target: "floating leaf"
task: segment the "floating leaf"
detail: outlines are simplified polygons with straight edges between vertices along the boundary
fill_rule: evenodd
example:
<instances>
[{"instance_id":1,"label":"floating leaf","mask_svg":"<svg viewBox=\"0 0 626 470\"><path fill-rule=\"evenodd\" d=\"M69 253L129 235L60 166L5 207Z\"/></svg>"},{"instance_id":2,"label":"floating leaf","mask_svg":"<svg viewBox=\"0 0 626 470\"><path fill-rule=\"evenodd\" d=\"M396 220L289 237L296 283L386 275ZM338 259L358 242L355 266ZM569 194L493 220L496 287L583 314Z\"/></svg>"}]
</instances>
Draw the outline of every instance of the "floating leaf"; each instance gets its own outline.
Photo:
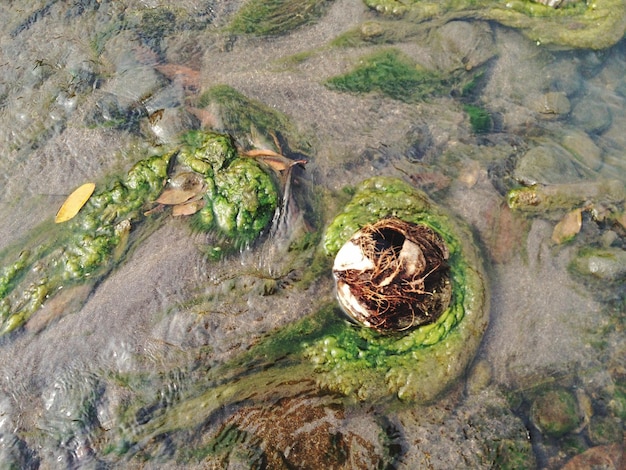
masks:
<instances>
[{"instance_id":1,"label":"floating leaf","mask_svg":"<svg viewBox=\"0 0 626 470\"><path fill-rule=\"evenodd\" d=\"M74 191L65 201L58 211L55 217L55 223L61 223L69 220L76 216L80 210L90 198L95 189L95 183L85 183Z\"/></svg>"},{"instance_id":2,"label":"floating leaf","mask_svg":"<svg viewBox=\"0 0 626 470\"><path fill-rule=\"evenodd\" d=\"M552 239L555 243L560 244L570 240L581 230L582 224L582 209L576 209L566 214L560 222L555 227L552 235Z\"/></svg>"}]
</instances>

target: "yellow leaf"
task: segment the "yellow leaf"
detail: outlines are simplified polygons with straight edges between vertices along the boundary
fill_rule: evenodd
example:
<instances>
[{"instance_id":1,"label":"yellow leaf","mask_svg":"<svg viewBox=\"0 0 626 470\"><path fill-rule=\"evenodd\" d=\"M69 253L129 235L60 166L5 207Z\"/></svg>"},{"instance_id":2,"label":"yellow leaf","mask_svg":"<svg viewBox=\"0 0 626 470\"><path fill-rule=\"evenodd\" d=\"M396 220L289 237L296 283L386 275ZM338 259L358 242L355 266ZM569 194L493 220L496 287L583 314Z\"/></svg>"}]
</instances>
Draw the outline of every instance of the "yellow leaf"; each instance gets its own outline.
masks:
<instances>
[{"instance_id":1,"label":"yellow leaf","mask_svg":"<svg viewBox=\"0 0 626 470\"><path fill-rule=\"evenodd\" d=\"M297 164L304 165L308 162L305 160L293 160L271 150L263 149L253 149L240 154L245 157L254 158L261 161L271 167L275 171L280 172L288 169Z\"/></svg>"},{"instance_id":2,"label":"yellow leaf","mask_svg":"<svg viewBox=\"0 0 626 470\"><path fill-rule=\"evenodd\" d=\"M560 222L555 227L552 235L552 239L555 243L560 244L570 240L581 230L582 224L582 209L576 209L566 214Z\"/></svg>"},{"instance_id":3,"label":"yellow leaf","mask_svg":"<svg viewBox=\"0 0 626 470\"><path fill-rule=\"evenodd\" d=\"M95 183L85 183L74 191L65 201L58 211L55 217L55 223L61 223L69 220L76 216L80 210L90 198L95 189Z\"/></svg>"}]
</instances>

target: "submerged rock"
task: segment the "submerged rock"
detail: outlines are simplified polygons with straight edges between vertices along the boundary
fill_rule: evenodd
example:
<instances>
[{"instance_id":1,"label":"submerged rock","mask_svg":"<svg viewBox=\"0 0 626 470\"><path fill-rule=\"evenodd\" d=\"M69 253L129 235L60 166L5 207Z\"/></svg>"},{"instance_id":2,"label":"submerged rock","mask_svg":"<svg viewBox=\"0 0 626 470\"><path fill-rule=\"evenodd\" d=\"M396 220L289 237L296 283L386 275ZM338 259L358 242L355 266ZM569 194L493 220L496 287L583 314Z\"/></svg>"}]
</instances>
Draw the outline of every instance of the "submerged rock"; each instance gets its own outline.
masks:
<instances>
[{"instance_id":1,"label":"submerged rock","mask_svg":"<svg viewBox=\"0 0 626 470\"><path fill-rule=\"evenodd\" d=\"M527 151L518 161L514 172L514 176L516 180L525 185L546 184L571 183L581 180L581 173L575 166L569 152L562 147L552 142L543 142Z\"/></svg>"},{"instance_id":2,"label":"submerged rock","mask_svg":"<svg viewBox=\"0 0 626 470\"><path fill-rule=\"evenodd\" d=\"M613 247L601 248L594 248L584 247L580 251L575 259L571 262L571 268L578 274L599 280L603 282L611 284L623 280L626 276L626 251L622 249Z\"/></svg>"},{"instance_id":3,"label":"submerged rock","mask_svg":"<svg viewBox=\"0 0 626 470\"><path fill-rule=\"evenodd\" d=\"M580 101L574 108L572 112L572 122L581 129L590 134L599 134L605 131L611 126L612 120L611 113L608 106L600 99L590 96Z\"/></svg>"},{"instance_id":4,"label":"submerged rock","mask_svg":"<svg viewBox=\"0 0 626 470\"><path fill-rule=\"evenodd\" d=\"M570 102L565 93L561 92L548 92L534 100L531 104L532 108L540 114L540 116L546 119L558 118L566 115L570 112L571 108Z\"/></svg>"},{"instance_id":5,"label":"submerged rock","mask_svg":"<svg viewBox=\"0 0 626 470\"><path fill-rule=\"evenodd\" d=\"M577 408L576 399L573 394L564 389L553 389L542 394L535 399L531 407L531 418L534 425L546 436L559 437L575 429L578 425L580 421Z\"/></svg>"},{"instance_id":6,"label":"submerged rock","mask_svg":"<svg viewBox=\"0 0 626 470\"><path fill-rule=\"evenodd\" d=\"M578 163L583 166L583 168L595 171L599 170L603 164L602 158L602 151L589 136L586 132L573 130L567 132L563 137L561 142L564 148L571 152Z\"/></svg>"}]
</instances>

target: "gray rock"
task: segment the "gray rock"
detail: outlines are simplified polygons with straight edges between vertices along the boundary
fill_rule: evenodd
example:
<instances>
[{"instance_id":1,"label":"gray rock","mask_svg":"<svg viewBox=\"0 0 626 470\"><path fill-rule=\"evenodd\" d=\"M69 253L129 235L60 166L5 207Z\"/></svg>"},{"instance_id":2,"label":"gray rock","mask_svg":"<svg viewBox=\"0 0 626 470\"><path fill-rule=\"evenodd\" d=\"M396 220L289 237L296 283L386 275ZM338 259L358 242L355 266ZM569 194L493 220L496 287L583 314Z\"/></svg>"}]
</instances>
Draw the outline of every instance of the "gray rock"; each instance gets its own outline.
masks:
<instances>
[{"instance_id":1,"label":"gray rock","mask_svg":"<svg viewBox=\"0 0 626 470\"><path fill-rule=\"evenodd\" d=\"M594 170L599 170L603 163L602 158L602 151L589 136L587 133L580 131L570 131L562 138L562 144L564 148L571 152L577 162L587 169Z\"/></svg>"},{"instance_id":2,"label":"gray rock","mask_svg":"<svg viewBox=\"0 0 626 470\"><path fill-rule=\"evenodd\" d=\"M574 164L570 153L562 147L556 143L547 141L527 151L520 159L514 172L514 177L519 181L524 184L530 185L539 183L542 184L550 184L574 182L580 180L581 176Z\"/></svg>"},{"instance_id":3,"label":"gray rock","mask_svg":"<svg viewBox=\"0 0 626 470\"><path fill-rule=\"evenodd\" d=\"M590 134L600 134L606 130L611 126L612 120L611 112L606 104L601 100L593 96L586 97L575 106L572 112L572 122Z\"/></svg>"}]
</instances>

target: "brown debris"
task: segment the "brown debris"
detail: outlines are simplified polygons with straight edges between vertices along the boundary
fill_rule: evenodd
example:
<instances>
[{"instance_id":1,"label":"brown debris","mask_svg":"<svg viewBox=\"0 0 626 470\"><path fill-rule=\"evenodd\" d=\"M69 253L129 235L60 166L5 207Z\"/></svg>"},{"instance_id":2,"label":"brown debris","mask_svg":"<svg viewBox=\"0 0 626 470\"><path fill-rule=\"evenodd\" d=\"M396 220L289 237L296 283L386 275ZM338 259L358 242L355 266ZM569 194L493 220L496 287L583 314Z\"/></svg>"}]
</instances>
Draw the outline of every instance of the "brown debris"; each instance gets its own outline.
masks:
<instances>
[{"instance_id":1,"label":"brown debris","mask_svg":"<svg viewBox=\"0 0 626 470\"><path fill-rule=\"evenodd\" d=\"M185 66L173 64L162 64L156 66L155 69L169 79L173 81L178 82L186 89L193 91L200 90L200 72Z\"/></svg>"}]
</instances>

